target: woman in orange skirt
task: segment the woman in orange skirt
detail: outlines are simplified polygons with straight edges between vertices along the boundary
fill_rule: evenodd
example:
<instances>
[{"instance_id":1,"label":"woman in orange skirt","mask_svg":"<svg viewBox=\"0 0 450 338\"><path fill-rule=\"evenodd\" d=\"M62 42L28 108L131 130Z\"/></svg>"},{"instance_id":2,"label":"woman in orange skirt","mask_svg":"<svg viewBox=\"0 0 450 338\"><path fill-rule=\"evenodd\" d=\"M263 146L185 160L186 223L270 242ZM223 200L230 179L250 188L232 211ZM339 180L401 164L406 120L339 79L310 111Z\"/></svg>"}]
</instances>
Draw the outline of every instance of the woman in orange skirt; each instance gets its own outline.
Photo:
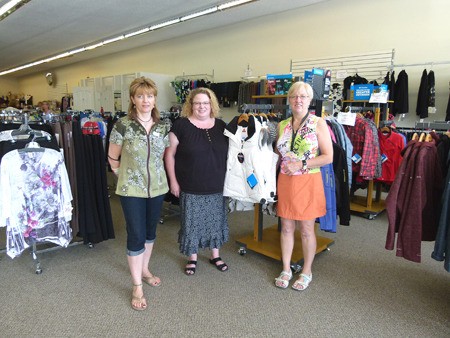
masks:
<instances>
[{"instance_id":1,"label":"woman in orange skirt","mask_svg":"<svg viewBox=\"0 0 450 338\"><path fill-rule=\"evenodd\" d=\"M313 90L309 84L302 82L295 82L289 90L288 95L289 102L293 115L278 124L277 150L280 155L280 171L277 188L278 198L277 213L281 220L281 245L283 269L279 276L275 280L275 286L282 288L287 288L292 277L291 264L296 228L300 229L304 261L302 272L297 280L293 283L292 288L296 290L305 290L312 280L312 266L317 246L315 232L315 219L326 214L326 201L320 167L332 162L333 156L332 142L329 130L325 120L309 113L308 109L313 97Z\"/></svg>"}]
</instances>

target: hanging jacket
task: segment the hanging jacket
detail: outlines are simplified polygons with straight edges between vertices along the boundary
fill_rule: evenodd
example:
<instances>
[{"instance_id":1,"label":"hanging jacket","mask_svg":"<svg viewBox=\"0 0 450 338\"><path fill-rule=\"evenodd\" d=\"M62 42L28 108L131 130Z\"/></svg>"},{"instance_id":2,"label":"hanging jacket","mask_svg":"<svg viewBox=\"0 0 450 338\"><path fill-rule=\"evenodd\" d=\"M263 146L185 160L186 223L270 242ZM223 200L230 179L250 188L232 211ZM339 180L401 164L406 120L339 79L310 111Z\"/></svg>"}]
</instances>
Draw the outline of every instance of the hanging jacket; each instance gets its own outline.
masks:
<instances>
[{"instance_id":1,"label":"hanging jacket","mask_svg":"<svg viewBox=\"0 0 450 338\"><path fill-rule=\"evenodd\" d=\"M428 116L428 77L426 69L424 69L422 75L418 93L416 110L416 114L421 118L427 118Z\"/></svg>"},{"instance_id":2,"label":"hanging jacket","mask_svg":"<svg viewBox=\"0 0 450 338\"><path fill-rule=\"evenodd\" d=\"M259 119L252 115L248 115L248 122L238 124L239 117L235 117L227 126L223 134L229 138L229 143L227 163L227 168L224 186L224 196L245 202L259 203L274 202L276 194L276 167L278 159L278 155L272 151L272 143L267 141L268 134L270 133L267 125L263 125Z\"/></svg>"}]
</instances>

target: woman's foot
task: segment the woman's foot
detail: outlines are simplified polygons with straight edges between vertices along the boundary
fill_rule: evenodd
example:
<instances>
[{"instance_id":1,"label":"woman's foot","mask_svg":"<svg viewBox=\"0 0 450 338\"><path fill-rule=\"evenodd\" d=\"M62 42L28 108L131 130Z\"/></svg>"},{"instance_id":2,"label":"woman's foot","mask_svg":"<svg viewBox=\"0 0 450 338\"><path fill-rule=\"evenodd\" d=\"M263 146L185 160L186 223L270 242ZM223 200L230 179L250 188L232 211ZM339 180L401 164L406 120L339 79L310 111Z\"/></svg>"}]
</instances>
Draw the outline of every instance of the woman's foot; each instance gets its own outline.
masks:
<instances>
[{"instance_id":1,"label":"woman's foot","mask_svg":"<svg viewBox=\"0 0 450 338\"><path fill-rule=\"evenodd\" d=\"M220 256L219 257L213 258L212 258L209 260L211 264L215 265L218 270L222 272L224 272L228 270L228 265L222 260Z\"/></svg>"},{"instance_id":2,"label":"woman's foot","mask_svg":"<svg viewBox=\"0 0 450 338\"><path fill-rule=\"evenodd\" d=\"M196 271L197 260L189 260L185 268L185 274L188 275L194 275Z\"/></svg>"},{"instance_id":3,"label":"woman's foot","mask_svg":"<svg viewBox=\"0 0 450 338\"><path fill-rule=\"evenodd\" d=\"M141 311L145 310L147 307L147 303L143 293L142 284L136 284L138 285L133 285L133 288L131 301L131 305L134 310Z\"/></svg>"},{"instance_id":4,"label":"woman's foot","mask_svg":"<svg viewBox=\"0 0 450 338\"><path fill-rule=\"evenodd\" d=\"M142 281L151 286L159 286L161 285L161 281L160 278L151 274L148 276L144 276L142 277Z\"/></svg>"},{"instance_id":5,"label":"woman's foot","mask_svg":"<svg viewBox=\"0 0 450 338\"><path fill-rule=\"evenodd\" d=\"M301 273L299 278L293 283L292 287L294 290L301 291L305 290L309 285L312 280L312 274L307 274Z\"/></svg>"},{"instance_id":6,"label":"woman's foot","mask_svg":"<svg viewBox=\"0 0 450 338\"><path fill-rule=\"evenodd\" d=\"M292 271L290 270L288 271L282 271L278 277L276 278L275 279L275 286L280 288L285 289L289 286L289 282L292 278Z\"/></svg>"}]
</instances>

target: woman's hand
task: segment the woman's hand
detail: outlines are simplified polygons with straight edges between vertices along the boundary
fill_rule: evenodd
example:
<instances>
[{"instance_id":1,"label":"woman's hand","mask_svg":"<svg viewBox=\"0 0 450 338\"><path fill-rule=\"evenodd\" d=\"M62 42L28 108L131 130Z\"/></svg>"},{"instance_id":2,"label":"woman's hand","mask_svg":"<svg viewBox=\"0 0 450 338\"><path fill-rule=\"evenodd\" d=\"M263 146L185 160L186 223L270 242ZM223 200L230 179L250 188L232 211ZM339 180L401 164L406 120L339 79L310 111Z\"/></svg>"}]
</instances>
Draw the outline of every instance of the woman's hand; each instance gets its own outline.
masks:
<instances>
[{"instance_id":1,"label":"woman's hand","mask_svg":"<svg viewBox=\"0 0 450 338\"><path fill-rule=\"evenodd\" d=\"M178 182L174 181L176 182L171 182L170 185L170 191L174 196L178 198L180 194L180 187L178 183Z\"/></svg>"}]
</instances>

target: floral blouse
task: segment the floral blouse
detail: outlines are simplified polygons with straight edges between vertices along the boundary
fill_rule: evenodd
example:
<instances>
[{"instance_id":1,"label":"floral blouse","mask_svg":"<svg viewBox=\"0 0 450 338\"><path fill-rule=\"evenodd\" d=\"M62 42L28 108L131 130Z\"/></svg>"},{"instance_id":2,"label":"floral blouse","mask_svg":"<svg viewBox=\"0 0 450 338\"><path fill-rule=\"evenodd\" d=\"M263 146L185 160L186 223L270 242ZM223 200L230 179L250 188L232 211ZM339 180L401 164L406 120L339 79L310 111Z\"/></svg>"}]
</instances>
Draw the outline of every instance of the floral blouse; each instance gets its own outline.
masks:
<instances>
[{"instance_id":1,"label":"floral blouse","mask_svg":"<svg viewBox=\"0 0 450 338\"><path fill-rule=\"evenodd\" d=\"M115 123L110 136L110 143L116 144L122 147L120 162L120 168L116 192L116 195L146 198L158 196L167 193L169 189L163 159L165 148L169 146L168 125L161 122L154 125L148 134L142 125L126 116L124 116Z\"/></svg>"},{"instance_id":2,"label":"floral blouse","mask_svg":"<svg viewBox=\"0 0 450 338\"><path fill-rule=\"evenodd\" d=\"M311 114L308 117L304 126L293 135L292 125L291 121L292 117L281 121L279 126L280 134L277 141L277 148L281 155L281 172L285 175L283 162L294 160L306 160L318 156L319 152L318 139L316 130L319 117ZM308 173L315 173L320 172L320 168L311 168L307 169L301 169L293 175L300 175Z\"/></svg>"},{"instance_id":3,"label":"floral blouse","mask_svg":"<svg viewBox=\"0 0 450 338\"><path fill-rule=\"evenodd\" d=\"M0 168L0 227L6 227L7 246L7 254L12 258L19 255L34 242L50 242L66 247L72 239L72 234L70 226L70 221L72 217L72 196L67 172L62 154L56 150L43 148L36 150L28 148L21 150L14 150L7 153L3 156Z\"/></svg>"}]
</instances>

